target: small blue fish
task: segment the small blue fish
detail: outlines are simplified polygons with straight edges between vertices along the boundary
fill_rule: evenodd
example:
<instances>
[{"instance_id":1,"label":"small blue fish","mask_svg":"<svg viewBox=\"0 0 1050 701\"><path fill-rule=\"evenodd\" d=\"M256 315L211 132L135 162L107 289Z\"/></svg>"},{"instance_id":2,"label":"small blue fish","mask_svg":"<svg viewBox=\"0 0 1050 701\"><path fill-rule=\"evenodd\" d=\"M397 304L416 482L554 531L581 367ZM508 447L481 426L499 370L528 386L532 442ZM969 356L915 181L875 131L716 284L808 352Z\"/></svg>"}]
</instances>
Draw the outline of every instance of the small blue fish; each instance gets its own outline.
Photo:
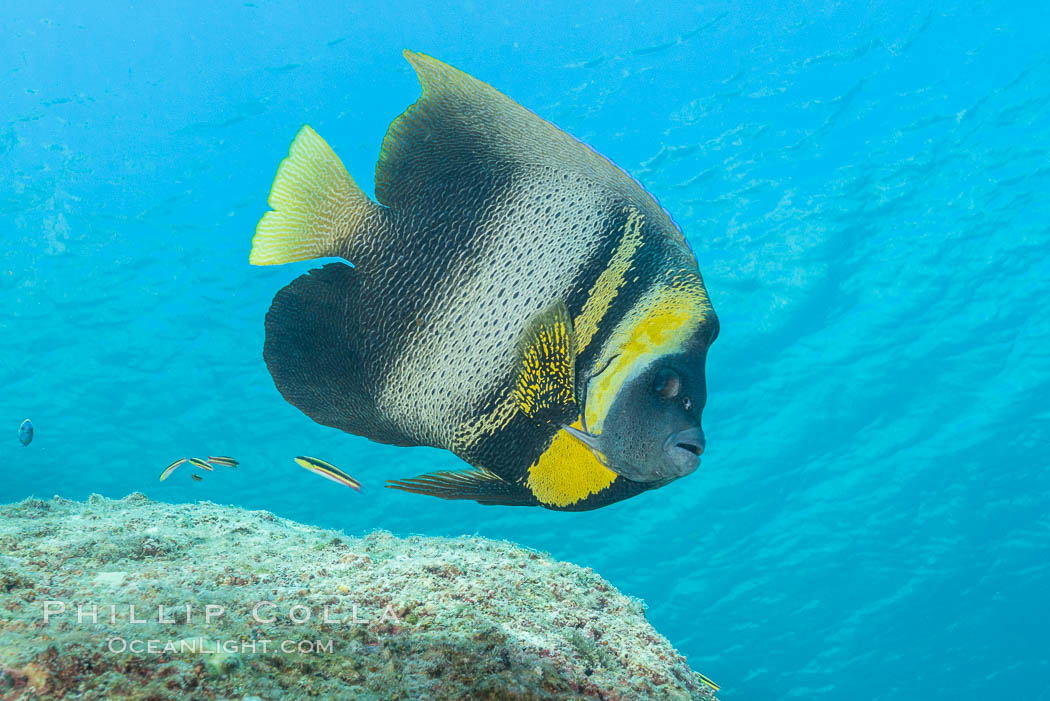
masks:
<instances>
[{"instance_id":1,"label":"small blue fish","mask_svg":"<svg viewBox=\"0 0 1050 701\"><path fill-rule=\"evenodd\" d=\"M32 442L34 435L34 429L30 420L26 419L21 423L19 430L19 439L23 447L27 446Z\"/></svg>"}]
</instances>

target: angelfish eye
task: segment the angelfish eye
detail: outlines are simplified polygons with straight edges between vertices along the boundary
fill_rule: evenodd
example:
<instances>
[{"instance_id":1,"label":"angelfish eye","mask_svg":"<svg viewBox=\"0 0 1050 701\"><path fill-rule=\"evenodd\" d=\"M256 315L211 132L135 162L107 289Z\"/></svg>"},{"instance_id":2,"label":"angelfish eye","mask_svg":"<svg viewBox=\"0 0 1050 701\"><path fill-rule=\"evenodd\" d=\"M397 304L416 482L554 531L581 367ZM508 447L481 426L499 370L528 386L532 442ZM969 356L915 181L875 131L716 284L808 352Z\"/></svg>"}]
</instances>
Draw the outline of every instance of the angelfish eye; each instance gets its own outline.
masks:
<instances>
[{"instance_id":1,"label":"angelfish eye","mask_svg":"<svg viewBox=\"0 0 1050 701\"><path fill-rule=\"evenodd\" d=\"M656 392L666 399L672 399L678 396L681 390L681 380L678 374L672 370L666 368L658 371L654 380L654 388Z\"/></svg>"}]
</instances>

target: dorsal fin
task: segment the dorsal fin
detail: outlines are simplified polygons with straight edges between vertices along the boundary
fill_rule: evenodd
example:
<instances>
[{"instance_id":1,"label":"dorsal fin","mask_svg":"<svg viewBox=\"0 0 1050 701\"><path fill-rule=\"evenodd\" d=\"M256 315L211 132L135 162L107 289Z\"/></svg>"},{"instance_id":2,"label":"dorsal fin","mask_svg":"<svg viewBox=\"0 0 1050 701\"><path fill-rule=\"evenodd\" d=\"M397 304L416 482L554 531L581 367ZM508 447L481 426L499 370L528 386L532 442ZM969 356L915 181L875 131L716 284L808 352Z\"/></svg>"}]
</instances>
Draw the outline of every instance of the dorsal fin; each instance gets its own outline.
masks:
<instances>
[{"instance_id":1,"label":"dorsal fin","mask_svg":"<svg viewBox=\"0 0 1050 701\"><path fill-rule=\"evenodd\" d=\"M422 86L422 97L391 124L384 140L376 171L376 197L383 204L393 207L407 207L433 194L436 185L490 170L500 163L554 168L576 173L602 185L637 207L651 224L663 224L669 233L680 239L680 234L666 213L640 185L622 170L584 144L488 85L459 70L429 56L405 50L404 55L416 71Z\"/></svg>"}]
</instances>

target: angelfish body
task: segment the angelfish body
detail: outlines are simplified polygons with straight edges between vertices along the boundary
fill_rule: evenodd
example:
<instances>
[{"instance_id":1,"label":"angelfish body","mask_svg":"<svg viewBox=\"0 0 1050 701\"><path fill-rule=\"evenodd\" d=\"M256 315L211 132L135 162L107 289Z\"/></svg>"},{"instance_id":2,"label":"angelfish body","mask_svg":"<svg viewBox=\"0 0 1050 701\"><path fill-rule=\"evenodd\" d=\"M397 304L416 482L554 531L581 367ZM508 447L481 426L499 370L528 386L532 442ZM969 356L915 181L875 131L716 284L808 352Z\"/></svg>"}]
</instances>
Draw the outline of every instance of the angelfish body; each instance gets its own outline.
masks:
<instances>
[{"instance_id":1,"label":"angelfish body","mask_svg":"<svg viewBox=\"0 0 1050 701\"><path fill-rule=\"evenodd\" d=\"M336 255L354 264L332 263L304 274L276 294L266 318L265 361L281 394L315 421L384 443L406 446L425 445L450 450L476 469L396 481L394 488L491 504L538 505L561 510L593 509L661 485L694 470L704 443L698 423L706 394L704 367L707 348L717 333L717 322L693 256L676 224L637 183L603 157L482 82L432 58L405 51L423 86L423 96L390 126L376 168L376 204L358 188L329 146L308 126L300 131L281 165L253 242L250 261L260 266Z\"/></svg>"}]
</instances>

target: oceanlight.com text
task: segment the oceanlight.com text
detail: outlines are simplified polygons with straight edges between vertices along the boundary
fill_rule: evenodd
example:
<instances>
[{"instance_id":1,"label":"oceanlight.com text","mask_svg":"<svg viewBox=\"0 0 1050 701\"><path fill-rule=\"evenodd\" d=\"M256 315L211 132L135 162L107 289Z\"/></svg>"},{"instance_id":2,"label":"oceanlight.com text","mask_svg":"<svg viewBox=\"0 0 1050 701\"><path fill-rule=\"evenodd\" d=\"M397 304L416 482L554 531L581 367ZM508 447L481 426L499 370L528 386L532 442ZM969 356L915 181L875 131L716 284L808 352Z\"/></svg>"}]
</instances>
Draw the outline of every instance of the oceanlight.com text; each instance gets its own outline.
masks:
<instances>
[{"instance_id":1,"label":"oceanlight.com text","mask_svg":"<svg viewBox=\"0 0 1050 701\"><path fill-rule=\"evenodd\" d=\"M334 650L333 639L321 640L300 639L214 640L202 638L194 638L178 640L144 639L128 639L118 636L107 639L106 647L112 653L124 653L157 655L164 654L242 654L267 653L279 651L288 654L331 654Z\"/></svg>"}]
</instances>

